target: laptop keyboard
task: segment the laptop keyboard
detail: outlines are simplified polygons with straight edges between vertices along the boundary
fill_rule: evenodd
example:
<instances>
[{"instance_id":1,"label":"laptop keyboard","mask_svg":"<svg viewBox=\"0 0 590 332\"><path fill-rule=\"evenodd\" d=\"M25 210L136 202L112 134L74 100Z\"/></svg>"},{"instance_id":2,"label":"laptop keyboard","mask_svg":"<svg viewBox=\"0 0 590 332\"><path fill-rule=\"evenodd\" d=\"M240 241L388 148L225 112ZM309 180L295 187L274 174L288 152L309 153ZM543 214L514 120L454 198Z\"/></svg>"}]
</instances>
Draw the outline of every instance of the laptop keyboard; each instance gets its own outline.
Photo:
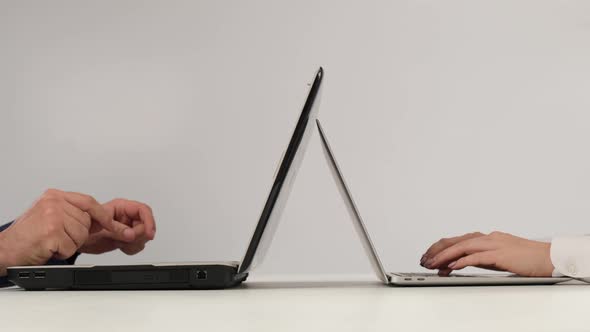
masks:
<instances>
[{"instance_id":1,"label":"laptop keyboard","mask_svg":"<svg viewBox=\"0 0 590 332\"><path fill-rule=\"evenodd\" d=\"M436 273L392 273L395 275L403 277L427 277L431 278L435 277L438 278L459 277L475 277L474 275L454 274L450 274L452 275L442 277L440 276Z\"/></svg>"},{"instance_id":2,"label":"laptop keyboard","mask_svg":"<svg viewBox=\"0 0 590 332\"><path fill-rule=\"evenodd\" d=\"M514 274L457 274L454 273L448 276L440 276L436 273L422 273L418 272L416 273L391 273L394 275L405 277L426 278L424 277L433 278L439 278L460 277L464 278L487 277L505 277L522 278L521 276Z\"/></svg>"}]
</instances>

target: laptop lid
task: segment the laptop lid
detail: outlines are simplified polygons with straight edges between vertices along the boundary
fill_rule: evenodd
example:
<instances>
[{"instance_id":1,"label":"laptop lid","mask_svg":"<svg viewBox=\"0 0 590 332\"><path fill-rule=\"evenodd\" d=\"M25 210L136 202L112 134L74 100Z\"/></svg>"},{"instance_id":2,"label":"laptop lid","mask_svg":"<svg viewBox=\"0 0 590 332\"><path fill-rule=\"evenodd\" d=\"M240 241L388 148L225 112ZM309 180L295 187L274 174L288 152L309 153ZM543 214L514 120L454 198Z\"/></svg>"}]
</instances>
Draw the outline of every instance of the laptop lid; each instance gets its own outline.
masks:
<instances>
[{"instance_id":1,"label":"laptop lid","mask_svg":"<svg viewBox=\"0 0 590 332\"><path fill-rule=\"evenodd\" d=\"M320 121L316 119L317 127L320 134L324 155L329 165L333 178L346 205L354 227L360 239L365 252L369 259L372 267L375 273L380 280L385 283L389 283L389 279L384 269L370 238L359 211L355 203L351 193L346 183L343 175L330 146L326 135L320 123Z\"/></svg>"},{"instance_id":2,"label":"laptop lid","mask_svg":"<svg viewBox=\"0 0 590 332\"><path fill-rule=\"evenodd\" d=\"M319 108L321 89L321 83L324 75L321 66L316 73L301 113L287 148L281 159L278 170L275 175L272 187L259 219L244 257L240 265L239 273L248 272L262 261L270 245L281 215L289 195L298 170L303 159Z\"/></svg>"}]
</instances>

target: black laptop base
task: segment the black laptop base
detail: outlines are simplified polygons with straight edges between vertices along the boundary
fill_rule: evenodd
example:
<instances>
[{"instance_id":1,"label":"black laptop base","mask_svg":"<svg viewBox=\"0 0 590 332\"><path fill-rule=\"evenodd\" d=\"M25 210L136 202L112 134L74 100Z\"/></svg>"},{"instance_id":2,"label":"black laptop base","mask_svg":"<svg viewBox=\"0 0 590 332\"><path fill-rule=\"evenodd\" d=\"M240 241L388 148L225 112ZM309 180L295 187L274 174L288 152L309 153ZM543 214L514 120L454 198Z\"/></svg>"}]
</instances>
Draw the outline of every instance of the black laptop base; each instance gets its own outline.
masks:
<instances>
[{"instance_id":1,"label":"black laptop base","mask_svg":"<svg viewBox=\"0 0 590 332\"><path fill-rule=\"evenodd\" d=\"M91 266L87 267L81 266L47 267L14 267L8 269L8 279L19 287L29 290L62 289L83 290L129 290L214 289L223 289L237 286L247 278L247 273L237 275L237 266L230 266L222 264L213 264L209 265L180 265L168 266L146 265L116 266Z\"/></svg>"}]
</instances>

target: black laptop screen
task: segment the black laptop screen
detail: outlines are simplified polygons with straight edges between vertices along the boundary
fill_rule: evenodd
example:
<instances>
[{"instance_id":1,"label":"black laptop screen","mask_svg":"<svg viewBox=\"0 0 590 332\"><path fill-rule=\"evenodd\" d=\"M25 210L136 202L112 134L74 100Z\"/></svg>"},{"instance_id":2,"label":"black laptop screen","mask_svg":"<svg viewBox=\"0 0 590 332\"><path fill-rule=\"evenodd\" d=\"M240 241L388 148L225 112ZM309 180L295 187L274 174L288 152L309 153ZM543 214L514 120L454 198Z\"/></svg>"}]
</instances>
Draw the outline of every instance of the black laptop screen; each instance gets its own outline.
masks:
<instances>
[{"instance_id":1,"label":"black laptop screen","mask_svg":"<svg viewBox=\"0 0 590 332\"><path fill-rule=\"evenodd\" d=\"M305 146L300 147L306 133L314 128L314 123L317 112L316 98L319 93L323 75L323 69L320 67L316 74L314 81L311 87L305 103L288 146L283 158L280 162L279 168L270 192L254 232L239 270L240 273L248 271L252 264L262 239L265 234L265 229L269 233L268 226L277 226L275 225L269 225L269 220L274 217L278 218L280 214L282 206L276 207L278 200L286 200L286 196L289 192L285 192L285 183L289 176L294 176L299 165L292 165L295 159L305 152ZM266 238L270 241L272 234L266 234Z\"/></svg>"}]
</instances>

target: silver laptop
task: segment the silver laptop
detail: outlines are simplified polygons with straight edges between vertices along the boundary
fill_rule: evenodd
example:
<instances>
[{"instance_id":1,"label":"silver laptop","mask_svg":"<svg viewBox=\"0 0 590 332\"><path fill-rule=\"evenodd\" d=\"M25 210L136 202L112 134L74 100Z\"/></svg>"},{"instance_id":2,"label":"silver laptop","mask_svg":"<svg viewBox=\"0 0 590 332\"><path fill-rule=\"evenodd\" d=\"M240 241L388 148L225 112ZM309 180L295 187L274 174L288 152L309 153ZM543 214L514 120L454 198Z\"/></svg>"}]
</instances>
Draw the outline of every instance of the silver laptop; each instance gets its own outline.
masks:
<instances>
[{"instance_id":1,"label":"silver laptop","mask_svg":"<svg viewBox=\"0 0 590 332\"><path fill-rule=\"evenodd\" d=\"M437 275L436 273L389 273L385 271L382 264L372 243L366 228L339 166L336 160L325 133L319 121L320 120L316 120L322 143L323 151L331 170L334 179L353 222L354 227L361 240L364 249L369 259L373 269L378 278L385 284L400 286L439 286L482 285L549 285L571 280L571 278L563 277L523 277L511 274L452 274L446 277Z\"/></svg>"}]
</instances>

